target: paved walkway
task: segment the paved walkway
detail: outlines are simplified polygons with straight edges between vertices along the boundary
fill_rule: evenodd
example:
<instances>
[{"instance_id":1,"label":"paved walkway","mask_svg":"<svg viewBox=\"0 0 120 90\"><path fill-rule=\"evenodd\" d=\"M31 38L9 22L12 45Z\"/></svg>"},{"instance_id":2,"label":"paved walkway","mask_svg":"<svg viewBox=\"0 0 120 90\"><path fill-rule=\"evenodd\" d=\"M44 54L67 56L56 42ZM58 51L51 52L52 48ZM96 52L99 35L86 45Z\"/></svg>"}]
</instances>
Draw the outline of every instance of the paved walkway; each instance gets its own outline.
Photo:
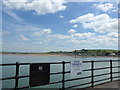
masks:
<instances>
[{"instance_id":1,"label":"paved walkway","mask_svg":"<svg viewBox=\"0 0 120 90\"><path fill-rule=\"evenodd\" d=\"M78 90L120 90L120 84L120 80L118 81L114 81L102 84L94 86L94 88L90 87L83 89L76 89ZM118 89L118 88L119 88L119 89Z\"/></svg>"},{"instance_id":2,"label":"paved walkway","mask_svg":"<svg viewBox=\"0 0 120 90\"><path fill-rule=\"evenodd\" d=\"M112 82L111 82L99 85L98 85L93 88L120 88L120 81L114 81Z\"/></svg>"}]
</instances>

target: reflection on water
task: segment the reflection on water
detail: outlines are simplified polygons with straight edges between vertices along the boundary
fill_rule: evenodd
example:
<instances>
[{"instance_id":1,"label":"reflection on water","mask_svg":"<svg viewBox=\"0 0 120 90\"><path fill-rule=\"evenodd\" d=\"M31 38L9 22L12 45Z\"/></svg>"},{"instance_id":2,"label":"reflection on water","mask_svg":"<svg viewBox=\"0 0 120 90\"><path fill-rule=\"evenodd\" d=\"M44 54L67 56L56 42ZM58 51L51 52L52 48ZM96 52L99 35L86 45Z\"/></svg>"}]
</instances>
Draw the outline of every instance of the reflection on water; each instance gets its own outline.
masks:
<instances>
[{"instance_id":1,"label":"reflection on water","mask_svg":"<svg viewBox=\"0 0 120 90\"><path fill-rule=\"evenodd\" d=\"M21 63L23 62L27 63L28 62L32 63L49 62L58 62L65 61L80 60L84 61L89 60L116 60L119 58L115 57L86 57L88 58L82 57L78 57L62 56L38 56L22 55L3 55L2 60L3 62L1 63L13 63L17 62ZM2 68L2 73L3 77L10 77L15 75L15 66L6 66ZM67 82L65 83L67 88L68 85L69 86L83 83L91 81L91 79L87 79L83 80L79 80ZM29 75L29 66L27 65L25 66L20 66L20 71L19 75ZM14 86L14 80L7 80L3 81L3 88L13 88ZM52 63L50 70L52 72L58 72L62 71L62 65L58 64L53 65ZM23 79L19 79L19 87L28 86L29 84L29 78L25 78ZM52 75L50 79L50 82L59 81L63 80L62 79L62 75ZM61 83L53 85L40 86L41 88L45 87L46 88L61 88ZM95 63L95 67L105 67L110 65L109 63L101 62L102 63L98 62L100 63ZM94 72L95 76L97 74L100 74L110 72L109 69L106 69L101 71L99 70ZM91 64L89 63L84 63L83 65L82 63L82 68L85 69L89 69L91 68ZM87 72L83 72L81 76L81 77L90 76L91 74L91 72L89 71ZM110 77L109 75L105 75L104 78L103 76L94 78L94 80L97 80L108 77ZM70 64L66 64L65 69L67 71L71 70L70 69ZM69 73L65 75L65 79L67 80L68 79L73 78L72 76L71 78ZM113 63L113 64L117 66L119 64L117 63ZM117 71L117 69L112 69L115 71ZM117 75L116 73L114 76ZM75 76L74 78L76 78ZM37 86L36 88L38 88ZM77 88L79 88L78 86Z\"/></svg>"}]
</instances>

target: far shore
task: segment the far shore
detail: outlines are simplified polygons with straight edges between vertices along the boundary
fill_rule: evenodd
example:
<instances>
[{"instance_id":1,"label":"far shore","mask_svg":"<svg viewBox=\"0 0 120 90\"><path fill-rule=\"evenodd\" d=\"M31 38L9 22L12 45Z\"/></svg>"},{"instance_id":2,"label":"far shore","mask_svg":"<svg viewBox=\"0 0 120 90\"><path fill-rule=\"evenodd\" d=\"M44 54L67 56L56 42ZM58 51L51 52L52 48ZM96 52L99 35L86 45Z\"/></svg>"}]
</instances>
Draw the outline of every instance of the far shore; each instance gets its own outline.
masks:
<instances>
[{"instance_id":1,"label":"far shore","mask_svg":"<svg viewBox=\"0 0 120 90\"><path fill-rule=\"evenodd\" d=\"M21 54L15 53L17 54L13 54L9 53L11 54L7 53L3 53L5 54L0 53L0 55L27 55L40 56L64 56L77 57L120 57L120 56L86 56L74 55L61 54L52 54L40 53L36 54L38 53L34 54L28 53L29 54L25 54L19 53Z\"/></svg>"}]
</instances>

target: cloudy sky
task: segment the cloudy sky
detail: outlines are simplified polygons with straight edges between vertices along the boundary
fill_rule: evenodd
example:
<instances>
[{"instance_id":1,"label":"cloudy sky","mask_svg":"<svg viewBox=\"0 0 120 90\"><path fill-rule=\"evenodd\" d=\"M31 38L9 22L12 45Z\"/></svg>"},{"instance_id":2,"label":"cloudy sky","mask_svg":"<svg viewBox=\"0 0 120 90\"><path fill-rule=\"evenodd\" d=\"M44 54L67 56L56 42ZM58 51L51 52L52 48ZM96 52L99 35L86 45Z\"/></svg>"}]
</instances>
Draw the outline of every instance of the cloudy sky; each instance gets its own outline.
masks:
<instances>
[{"instance_id":1,"label":"cloudy sky","mask_svg":"<svg viewBox=\"0 0 120 90\"><path fill-rule=\"evenodd\" d=\"M14 2L11 0L5 0L3 1L2 14L2 31L0 35L2 35L2 40L3 51L8 51L29 52L39 52L54 51L58 51L62 50L65 51L69 51L83 49L118 49L118 9L118 4L114 2L67 2L63 0L57 0L57 2L54 0L38 0L14 0Z\"/></svg>"}]
</instances>

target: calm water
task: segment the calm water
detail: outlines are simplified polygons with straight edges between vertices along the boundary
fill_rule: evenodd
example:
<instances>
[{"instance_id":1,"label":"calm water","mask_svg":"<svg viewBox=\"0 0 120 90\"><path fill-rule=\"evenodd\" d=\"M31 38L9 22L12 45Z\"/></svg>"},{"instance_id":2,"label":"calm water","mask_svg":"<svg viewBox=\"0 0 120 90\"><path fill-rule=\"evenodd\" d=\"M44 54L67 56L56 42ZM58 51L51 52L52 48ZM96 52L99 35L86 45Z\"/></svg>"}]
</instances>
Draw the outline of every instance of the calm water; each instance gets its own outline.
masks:
<instances>
[{"instance_id":1,"label":"calm water","mask_svg":"<svg viewBox=\"0 0 120 90\"><path fill-rule=\"evenodd\" d=\"M32 63L49 62L56 62L65 61L80 60L84 61L89 60L108 60L113 59L111 60L116 60L119 58L111 57L90 57L86 58L82 57L76 57L60 56L38 56L22 55L3 55L2 58L2 63L13 63L17 62L21 63L23 62L28 63L26 62ZM15 75L15 66L7 66L2 68L2 77L10 77ZM92 79L86 79L84 80L79 80L68 82L66 82L66 86L69 86L83 83L88 82ZM2 87L5 88L13 88L14 86L14 80L6 80L4 81L3 82ZM25 66L20 66L20 74L18 75L29 75L29 66L27 65ZM23 79L19 79L19 87L28 86L29 84L29 78L25 78ZM58 64L56 65L51 65L50 68L51 66L50 70L51 72L55 72L62 71L62 66ZM51 75L50 82L58 81L62 80L62 75L53 75L52 77ZM42 89L43 87L50 88L61 88L61 83L59 84L52 85L40 86ZM103 63L98 63L100 64L96 63L98 64L95 63L95 67L104 67L109 66L109 63L105 63L105 62ZM86 63L82 64L83 69L89 69L91 67L90 62L88 65L87 63L85 64ZM101 71L97 71L93 74L100 74L110 72L107 68L106 70ZM83 72L81 76L79 77L83 77L91 75L91 72ZM97 80L108 77L110 76L108 75L104 76L95 78L93 79ZM74 77L70 77L70 74L66 74L65 80L69 79ZM66 71L70 70L70 66L68 63L66 66ZM113 63L115 67L116 65L117 67L118 63ZM117 69L114 69L114 71L117 71ZM117 74L113 75L116 76L117 76ZM38 88L40 87L35 87ZM74 78L76 78L75 76ZM77 88L79 88L78 86Z\"/></svg>"}]
</instances>

